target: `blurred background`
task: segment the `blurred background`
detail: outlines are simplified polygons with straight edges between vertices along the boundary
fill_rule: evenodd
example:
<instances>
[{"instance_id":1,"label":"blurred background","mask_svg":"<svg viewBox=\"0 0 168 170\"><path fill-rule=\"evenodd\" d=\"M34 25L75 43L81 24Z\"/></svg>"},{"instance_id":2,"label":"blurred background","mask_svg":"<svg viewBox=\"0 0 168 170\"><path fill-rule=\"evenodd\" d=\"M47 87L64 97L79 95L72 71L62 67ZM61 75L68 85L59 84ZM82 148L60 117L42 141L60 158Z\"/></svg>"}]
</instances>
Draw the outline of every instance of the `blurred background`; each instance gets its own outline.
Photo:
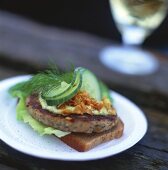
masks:
<instances>
[{"instance_id":1,"label":"blurred background","mask_svg":"<svg viewBox=\"0 0 168 170\"><path fill-rule=\"evenodd\" d=\"M0 0L0 10L6 11L12 13L23 16L29 19L45 25L54 26L61 28L85 32L92 34L118 42L121 42L121 38L119 33L115 25L111 14L108 0L94 0L90 1L80 0L70 0L72 1L63 0L57 1L55 4L55 1L43 1L37 0L35 1L31 0L27 1L17 0L13 1L9 0ZM146 39L144 45L150 48L156 48L166 53L166 46L168 49L168 36L167 32L168 28L168 18L166 18L159 28L156 29L151 36Z\"/></svg>"},{"instance_id":2,"label":"blurred background","mask_svg":"<svg viewBox=\"0 0 168 170\"><path fill-rule=\"evenodd\" d=\"M121 36L113 20L108 0L94 0L90 1L82 0L73 0L69 1L65 0L49 1L31 0L27 1L19 0L12 1L8 0L0 0L0 66L10 69L17 70L19 75L21 71L27 73L33 73L41 69L47 68L49 59L55 62L62 69L67 69L71 62L76 66L82 66L90 69L110 87L121 92L128 96L126 88L129 88L132 94L133 89L143 91L143 92L156 91L164 93L168 92L167 87L168 57L167 59L168 49L168 36L167 32L168 28L168 18L167 16L158 28L147 38L143 44L144 48L149 50L156 56L159 63L159 69L154 73L149 75L139 76L133 76L122 74L109 69L100 62L99 55L102 50L103 49L108 46L115 46L115 43L121 43ZM5 74L1 71L2 77L6 78ZM119 61L117 65L121 66Z\"/></svg>"}]
</instances>

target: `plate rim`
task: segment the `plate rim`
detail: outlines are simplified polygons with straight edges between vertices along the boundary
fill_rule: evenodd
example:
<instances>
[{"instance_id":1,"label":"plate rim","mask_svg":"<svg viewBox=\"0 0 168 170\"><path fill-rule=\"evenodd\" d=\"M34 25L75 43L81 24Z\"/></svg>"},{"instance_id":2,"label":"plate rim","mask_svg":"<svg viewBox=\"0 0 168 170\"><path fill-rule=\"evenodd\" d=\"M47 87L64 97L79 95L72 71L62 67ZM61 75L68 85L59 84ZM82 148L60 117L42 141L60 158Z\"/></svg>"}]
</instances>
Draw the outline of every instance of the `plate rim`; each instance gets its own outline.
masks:
<instances>
[{"instance_id":1,"label":"plate rim","mask_svg":"<svg viewBox=\"0 0 168 170\"><path fill-rule=\"evenodd\" d=\"M133 146L143 138L147 131L148 125L147 119L145 116L144 112L134 103L130 100L124 96L114 91L110 90L111 95L113 92L113 97L116 96L124 100L137 110L140 117L141 117L141 121L143 121L143 132L142 129L140 135L137 135L136 138L134 136L133 140L127 139L127 144L126 146L122 146L122 142L119 144L121 145L119 150L115 152L115 146L112 153L109 148L108 152L105 148L105 153L103 148L101 151L97 151L89 153L89 151L85 152L79 152L75 153L76 157L75 155L74 157L74 153L68 153L68 156L66 157L61 157L57 155L51 155L46 152L43 154L42 155L37 152L30 150L24 146L24 147L18 143L14 141L10 142L9 141L10 138L7 135L6 137L0 128L0 139L4 142L9 146L16 150L26 154L40 158L50 159L53 160L72 161L82 161L95 160L104 158L118 154L132 147ZM11 84L11 86L13 82L17 82L22 81L31 77L30 75L20 75L22 76L17 76L5 79L0 81L0 89L7 84ZM136 130L134 128L134 130L132 133ZM99 152L99 154L95 154L98 152ZM112 147L111 145L110 148Z\"/></svg>"}]
</instances>

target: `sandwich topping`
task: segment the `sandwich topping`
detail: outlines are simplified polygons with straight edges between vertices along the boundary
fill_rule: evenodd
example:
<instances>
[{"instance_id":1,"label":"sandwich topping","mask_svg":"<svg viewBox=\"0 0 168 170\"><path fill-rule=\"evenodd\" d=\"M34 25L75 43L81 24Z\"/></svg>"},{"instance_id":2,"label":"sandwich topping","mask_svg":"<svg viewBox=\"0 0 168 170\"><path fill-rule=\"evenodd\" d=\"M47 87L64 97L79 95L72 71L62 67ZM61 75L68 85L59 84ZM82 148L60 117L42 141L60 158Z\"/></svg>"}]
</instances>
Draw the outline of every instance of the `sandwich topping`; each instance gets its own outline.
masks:
<instances>
[{"instance_id":1,"label":"sandwich topping","mask_svg":"<svg viewBox=\"0 0 168 170\"><path fill-rule=\"evenodd\" d=\"M48 70L37 74L33 76L27 81L19 83L9 89L9 93L14 97L19 98L19 102L17 105L17 118L29 124L33 129L37 131L41 134L54 134L59 137L69 134L71 132L75 132L90 133L94 132L98 133L109 129L116 125L117 121L117 115L115 110L112 105L112 101L109 90L103 82L97 79L97 77L90 71L84 68L79 67L69 72L61 73L54 69Z\"/></svg>"},{"instance_id":2,"label":"sandwich topping","mask_svg":"<svg viewBox=\"0 0 168 170\"><path fill-rule=\"evenodd\" d=\"M116 111L115 110L112 106L110 100L106 97L105 97L100 101L98 101L91 97L90 96L87 91L79 91L76 95L69 100L64 103L57 106L51 106L47 105L47 102L40 96L39 95L39 100L42 106L42 108L52 112L53 113L58 114L62 114L66 115L71 114L79 114L81 115L85 113L92 115L116 115Z\"/></svg>"}]
</instances>

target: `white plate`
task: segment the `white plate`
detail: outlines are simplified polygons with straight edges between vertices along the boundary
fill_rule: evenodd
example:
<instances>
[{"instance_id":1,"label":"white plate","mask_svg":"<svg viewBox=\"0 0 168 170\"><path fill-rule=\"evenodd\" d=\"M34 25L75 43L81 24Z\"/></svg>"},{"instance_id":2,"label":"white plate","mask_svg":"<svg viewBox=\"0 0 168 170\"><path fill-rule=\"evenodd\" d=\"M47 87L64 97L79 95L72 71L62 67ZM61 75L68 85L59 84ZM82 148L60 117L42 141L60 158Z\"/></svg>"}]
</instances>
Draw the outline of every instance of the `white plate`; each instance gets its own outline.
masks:
<instances>
[{"instance_id":1,"label":"white plate","mask_svg":"<svg viewBox=\"0 0 168 170\"><path fill-rule=\"evenodd\" d=\"M122 137L100 145L89 151L82 153L76 151L65 144L55 137L53 136L40 136L35 132L26 124L23 123L16 120L16 111L15 113L16 105L16 99L11 98L8 92L9 87L21 81L27 80L31 76L20 76L12 78L0 82L0 127L0 138L6 143L12 147L24 153L38 157L43 158L50 159L76 161L92 160L106 157L114 155L123 151L131 147L137 143L145 134L147 130L147 121L142 111L134 104L126 98L115 92L110 92L114 100L114 105L117 110L119 116L124 123L125 128L124 129L124 133Z\"/></svg>"}]
</instances>

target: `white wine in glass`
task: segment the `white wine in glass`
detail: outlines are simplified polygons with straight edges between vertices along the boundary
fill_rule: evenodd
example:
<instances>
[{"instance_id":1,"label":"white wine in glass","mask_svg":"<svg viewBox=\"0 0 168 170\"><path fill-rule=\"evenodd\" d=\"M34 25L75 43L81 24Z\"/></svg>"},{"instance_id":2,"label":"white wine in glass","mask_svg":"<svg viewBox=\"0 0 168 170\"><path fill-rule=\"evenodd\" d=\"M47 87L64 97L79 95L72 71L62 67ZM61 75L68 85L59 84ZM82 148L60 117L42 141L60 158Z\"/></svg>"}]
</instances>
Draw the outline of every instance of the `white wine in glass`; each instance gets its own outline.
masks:
<instances>
[{"instance_id":1,"label":"white wine in glass","mask_svg":"<svg viewBox=\"0 0 168 170\"><path fill-rule=\"evenodd\" d=\"M161 23L164 19L167 13L168 0L110 0L111 11L117 27L121 33L124 46L123 48L111 47L103 50L101 54L101 59L104 64L113 69L119 71L123 73L132 74L148 74L157 70L158 64L157 60L150 53L146 52L134 47L131 48L130 45L141 45L147 36L151 34L153 30L157 28Z\"/></svg>"}]
</instances>

